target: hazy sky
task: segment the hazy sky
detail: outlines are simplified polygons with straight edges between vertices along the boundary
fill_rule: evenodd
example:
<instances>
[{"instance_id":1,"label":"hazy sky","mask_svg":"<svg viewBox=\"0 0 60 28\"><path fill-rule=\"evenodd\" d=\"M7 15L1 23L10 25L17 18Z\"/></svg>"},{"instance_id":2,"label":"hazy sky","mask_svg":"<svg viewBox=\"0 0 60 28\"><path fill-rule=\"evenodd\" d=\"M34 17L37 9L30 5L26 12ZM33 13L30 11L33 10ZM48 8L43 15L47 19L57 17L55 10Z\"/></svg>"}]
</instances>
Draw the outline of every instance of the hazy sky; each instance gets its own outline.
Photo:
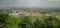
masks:
<instances>
[{"instance_id":1,"label":"hazy sky","mask_svg":"<svg viewBox=\"0 0 60 28\"><path fill-rule=\"evenodd\" d=\"M0 7L60 7L60 0L0 0Z\"/></svg>"}]
</instances>

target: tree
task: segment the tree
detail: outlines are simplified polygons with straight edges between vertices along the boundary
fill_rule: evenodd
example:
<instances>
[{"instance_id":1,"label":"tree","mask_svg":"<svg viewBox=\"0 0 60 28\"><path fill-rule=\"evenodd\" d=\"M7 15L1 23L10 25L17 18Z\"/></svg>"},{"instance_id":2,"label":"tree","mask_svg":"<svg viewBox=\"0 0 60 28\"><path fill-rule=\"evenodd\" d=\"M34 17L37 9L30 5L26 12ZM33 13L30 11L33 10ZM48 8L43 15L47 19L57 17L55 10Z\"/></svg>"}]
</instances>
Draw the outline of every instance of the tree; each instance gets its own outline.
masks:
<instances>
[{"instance_id":1,"label":"tree","mask_svg":"<svg viewBox=\"0 0 60 28\"><path fill-rule=\"evenodd\" d=\"M44 23L45 21L45 27L48 28L57 28L58 26L58 21L59 19L54 16L49 16L49 18L45 19Z\"/></svg>"},{"instance_id":2,"label":"tree","mask_svg":"<svg viewBox=\"0 0 60 28\"><path fill-rule=\"evenodd\" d=\"M4 13L0 13L0 26L1 24L0 28L2 28L8 23L6 22L9 16L8 14Z\"/></svg>"},{"instance_id":3,"label":"tree","mask_svg":"<svg viewBox=\"0 0 60 28\"><path fill-rule=\"evenodd\" d=\"M34 28L43 28L44 27L43 24L38 20L40 19L37 19L34 24Z\"/></svg>"},{"instance_id":4,"label":"tree","mask_svg":"<svg viewBox=\"0 0 60 28\"><path fill-rule=\"evenodd\" d=\"M30 28L32 24L31 21L30 17L29 16L25 16L22 18L24 18L22 22L21 23L20 22L18 26L20 27L21 25L21 28Z\"/></svg>"}]
</instances>

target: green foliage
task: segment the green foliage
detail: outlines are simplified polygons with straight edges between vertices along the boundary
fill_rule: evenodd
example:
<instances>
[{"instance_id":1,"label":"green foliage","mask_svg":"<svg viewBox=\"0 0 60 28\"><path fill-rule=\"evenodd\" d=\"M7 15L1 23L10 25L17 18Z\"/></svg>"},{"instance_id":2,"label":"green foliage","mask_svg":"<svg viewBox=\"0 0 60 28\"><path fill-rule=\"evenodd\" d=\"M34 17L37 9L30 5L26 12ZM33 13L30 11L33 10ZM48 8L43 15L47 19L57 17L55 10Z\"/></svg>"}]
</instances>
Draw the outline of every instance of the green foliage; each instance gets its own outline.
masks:
<instances>
[{"instance_id":1,"label":"green foliage","mask_svg":"<svg viewBox=\"0 0 60 28\"><path fill-rule=\"evenodd\" d=\"M40 25L41 27L39 19L37 19L34 24L34 28L41 28Z\"/></svg>"},{"instance_id":2,"label":"green foliage","mask_svg":"<svg viewBox=\"0 0 60 28\"><path fill-rule=\"evenodd\" d=\"M27 16L15 17L9 16L8 14L4 13L0 13L0 26L1 24L0 28L19 28L21 25L21 27L30 28L60 28L60 22L59 18L58 18L54 16L44 17L44 19L42 15L42 17L32 16ZM2 25L3 25L3 26L2 27ZM23 27L23 25L24 25L24 26Z\"/></svg>"},{"instance_id":3,"label":"green foliage","mask_svg":"<svg viewBox=\"0 0 60 28\"><path fill-rule=\"evenodd\" d=\"M49 16L49 18L45 19L44 23L45 21L45 27L48 28L58 28L59 25L58 22L59 19L54 16Z\"/></svg>"},{"instance_id":4,"label":"green foliage","mask_svg":"<svg viewBox=\"0 0 60 28\"><path fill-rule=\"evenodd\" d=\"M10 16L8 14L2 13L0 15L0 20L2 23L6 21L5 20Z\"/></svg>"},{"instance_id":5,"label":"green foliage","mask_svg":"<svg viewBox=\"0 0 60 28\"><path fill-rule=\"evenodd\" d=\"M9 16L8 14L4 13L0 13L0 23L1 27L0 28L2 28L6 26L7 22L6 22Z\"/></svg>"}]
</instances>

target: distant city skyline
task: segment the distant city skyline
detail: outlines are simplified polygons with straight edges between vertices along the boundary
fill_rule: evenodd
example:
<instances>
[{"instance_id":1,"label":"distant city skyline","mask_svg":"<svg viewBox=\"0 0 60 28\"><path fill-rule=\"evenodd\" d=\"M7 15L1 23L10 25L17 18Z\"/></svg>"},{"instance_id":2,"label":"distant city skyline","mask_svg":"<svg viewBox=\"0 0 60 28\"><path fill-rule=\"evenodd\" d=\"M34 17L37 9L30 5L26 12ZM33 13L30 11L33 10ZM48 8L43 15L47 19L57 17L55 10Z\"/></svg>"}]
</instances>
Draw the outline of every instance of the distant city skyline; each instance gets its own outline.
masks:
<instances>
[{"instance_id":1,"label":"distant city skyline","mask_svg":"<svg viewBox=\"0 0 60 28\"><path fill-rule=\"evenodd\" d=\"M0 0L0 7L29 7L27 8L32 7L60 7L60 0Z\"/></svg>"}]
</instances>

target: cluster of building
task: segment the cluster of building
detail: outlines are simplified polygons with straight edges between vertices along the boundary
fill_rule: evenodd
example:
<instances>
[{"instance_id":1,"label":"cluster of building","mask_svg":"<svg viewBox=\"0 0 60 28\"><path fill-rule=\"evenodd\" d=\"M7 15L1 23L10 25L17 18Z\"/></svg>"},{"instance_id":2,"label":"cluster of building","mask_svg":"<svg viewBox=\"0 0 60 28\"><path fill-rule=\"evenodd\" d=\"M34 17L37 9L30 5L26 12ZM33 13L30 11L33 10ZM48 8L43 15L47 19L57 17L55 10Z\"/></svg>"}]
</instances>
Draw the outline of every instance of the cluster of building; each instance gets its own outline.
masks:
<instances>
[{"instance_id":1,"label":"cluster of building","mask_svg":"<svg viewBox=\"0 0 60 28\"><path fill-rule=\"evenodd\" d=\"M38 12L32 12L34 11L28 12L19 12L17 13L16 11L12 11L14 12L8 15L15 16L23 15L26 16L40 16L42 15Z\"/></svg>"},{"instance_id":2,"label":"cluster of building","mask_svg":"<svg viewBox=\"0 0 60 28\"><path fill-rule=\"evenodd\" d=\"M20 15L27 16L50 16L50 14L42 14L38 12L31 11L29 12L30 11L24 12L20 12L12 11L14 12L8 15L13 16L22 16ZM51 15L52 15L52 14L51 13Z\"/></svg>"}]
</instances>

